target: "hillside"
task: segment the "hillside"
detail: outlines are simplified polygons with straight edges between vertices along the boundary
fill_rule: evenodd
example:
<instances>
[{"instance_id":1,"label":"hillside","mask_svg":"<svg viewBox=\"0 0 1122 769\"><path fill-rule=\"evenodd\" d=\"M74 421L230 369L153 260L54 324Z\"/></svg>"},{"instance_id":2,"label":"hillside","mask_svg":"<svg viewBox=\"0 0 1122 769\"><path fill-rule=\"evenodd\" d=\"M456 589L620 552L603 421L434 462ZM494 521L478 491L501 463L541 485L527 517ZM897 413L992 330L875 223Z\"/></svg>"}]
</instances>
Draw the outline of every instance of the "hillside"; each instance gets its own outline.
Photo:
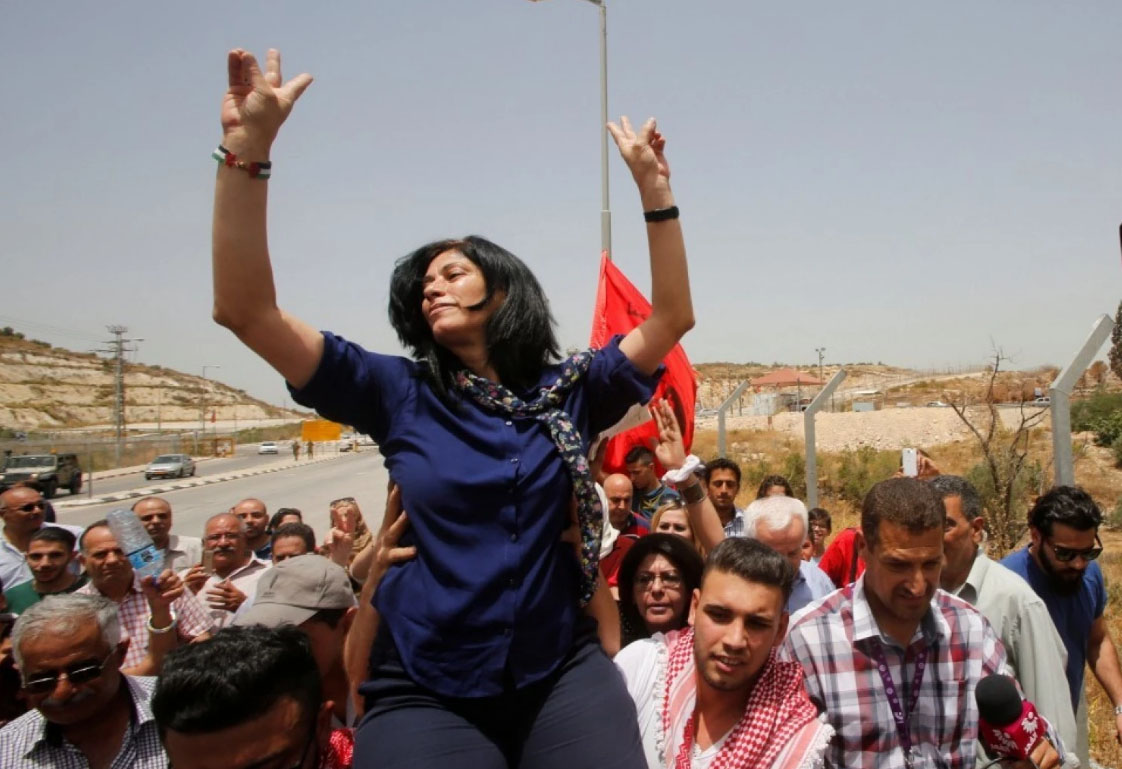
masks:
<instances>
[{"instance_id":1,"label":"hillside","mask_svg":"<svg viewBox=\"0 0 1122 769\"><path fill-rule=\"evenodd\" d=\"M95 354L74 352L34 340L27 340L5 328L6 334L0 334L0 430L45 430L111 424L114 420L113 404L115 395L114 362ZM199 419L201 406L206 403L208 418L213 409L218 420L236 419L241 420L274 419L298 415L254 398L244 392L215 381L161 367L129 363L124 368L126 422L187 422Z\"/></svg>"}]
</instances>

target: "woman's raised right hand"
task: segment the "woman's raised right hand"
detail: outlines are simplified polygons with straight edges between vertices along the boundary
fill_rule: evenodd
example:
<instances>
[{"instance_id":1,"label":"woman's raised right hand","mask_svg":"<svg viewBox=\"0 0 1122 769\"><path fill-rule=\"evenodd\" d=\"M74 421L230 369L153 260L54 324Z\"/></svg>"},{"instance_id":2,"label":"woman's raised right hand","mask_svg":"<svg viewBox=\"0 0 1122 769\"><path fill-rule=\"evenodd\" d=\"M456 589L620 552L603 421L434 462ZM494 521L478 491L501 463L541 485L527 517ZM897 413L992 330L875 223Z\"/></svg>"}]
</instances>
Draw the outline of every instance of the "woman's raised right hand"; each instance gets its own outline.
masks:
<instances>
[{"instance_id":1,"label":"woman's raised right hand","mask_svg":"<svg viewBox=\"0 0 1122 769\"><path fill-rule=\"evenodd\" d=\"M282 84L280 54L276 49L268 49L264 73L260 68L255 57L244 49L234 49L228 55L229 86L222 102L221 121L225 145L236 153L249 146L258 152L267 151L296 101L313 80L311 75L303 73Z\"/></svg>"}]
</instances>

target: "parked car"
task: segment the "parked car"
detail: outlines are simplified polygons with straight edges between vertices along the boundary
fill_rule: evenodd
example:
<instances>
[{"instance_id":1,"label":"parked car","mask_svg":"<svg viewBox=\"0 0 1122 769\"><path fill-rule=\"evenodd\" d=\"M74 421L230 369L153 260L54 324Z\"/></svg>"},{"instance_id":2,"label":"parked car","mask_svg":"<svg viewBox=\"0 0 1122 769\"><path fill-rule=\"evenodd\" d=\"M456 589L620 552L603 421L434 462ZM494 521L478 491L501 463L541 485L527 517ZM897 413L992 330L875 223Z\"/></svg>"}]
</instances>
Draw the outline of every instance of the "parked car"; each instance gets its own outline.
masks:
<instances>
[{"instance_id":1,"label":"parked car","mask_svg":"<svg viewBox=\"0 0 1122 769\"><path fill-rule=\"evenodd\" d=\"M196 472L196 466L194 461L188 454L169 454L158 456L145 468L145 479L194 476Z\"/></svg>"},{"instance_id":2,"label":"parked car","mask_svg":"<svg viewBox=\"0 0 1122 769\"><path fill-rule=\"evenodd\" d=\"M948 405L947 403L937 400L926 403L926 407L947 407Z\"/></svg>"},{"instance_id":3,"label":"parked car","mask_svg":"<svg viewBox=\"0 0 1122 769\"><path fill-rule=\"evenodd\" d=\"M1042 396L1034 399L1033 404L1043 406L1050 405L1050 396Z\"/></svg>"},{"instance_id":4,"label":"parked car","mask_svg":"<svg viewBox=\"0 0 1122 769\"><path fill-rule=\"evenodd\" d=\"M258 455L273 454L278 454L279 452L277 443L274 441L265 441L259 444L258 451Z\"/></svg>"},{"instance_id":5,"label":"parked car","mask_svg":"<svg viewBox=\"0 0 1122 769\"><path fill-rule=\"evenodd\" d=\"M76 453L58 453L56 454L16 455L8 457L3 473L0 477L0 490L6 489L19 482L25 482L35 487L46 498L52 498L60 488L67 488L72 495L80 492L82 484L82 471Z\"/></svg>"}]
</instances>

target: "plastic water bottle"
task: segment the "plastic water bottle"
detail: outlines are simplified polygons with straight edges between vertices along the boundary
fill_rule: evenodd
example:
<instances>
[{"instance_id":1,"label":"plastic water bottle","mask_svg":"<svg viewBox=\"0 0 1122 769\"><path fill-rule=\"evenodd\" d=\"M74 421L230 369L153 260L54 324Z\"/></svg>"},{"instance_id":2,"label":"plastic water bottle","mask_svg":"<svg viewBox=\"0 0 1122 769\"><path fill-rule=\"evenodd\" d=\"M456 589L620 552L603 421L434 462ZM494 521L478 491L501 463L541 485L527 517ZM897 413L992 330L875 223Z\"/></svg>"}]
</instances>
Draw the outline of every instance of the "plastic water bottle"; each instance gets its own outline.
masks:
<instances>
[{"instance_id":1,"label":"plastic water bottle","mask_svg":"<svg viewBox=\"0 0 1122 769\"><path fill-rule=\"evenodd\" d=\"M142 579L149 576L157 579L164 569L164 554L156 546L140 520L133 511L125 509L115 509L106 514L108 525L121 549L126 555L138 577Z\"/></svg>"}]
</instances>

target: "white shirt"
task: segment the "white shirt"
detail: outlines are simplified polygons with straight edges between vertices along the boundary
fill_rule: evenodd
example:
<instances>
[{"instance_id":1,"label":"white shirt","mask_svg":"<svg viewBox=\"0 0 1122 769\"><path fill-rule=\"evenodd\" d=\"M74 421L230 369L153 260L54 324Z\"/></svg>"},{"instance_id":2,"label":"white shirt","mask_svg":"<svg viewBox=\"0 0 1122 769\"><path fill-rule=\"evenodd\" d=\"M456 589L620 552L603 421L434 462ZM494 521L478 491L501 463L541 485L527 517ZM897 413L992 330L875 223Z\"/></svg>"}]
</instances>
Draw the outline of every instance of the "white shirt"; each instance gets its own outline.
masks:
<instances>
[{"instance_id":1,"label":"white shirt","mask_svg":"<svg viewBox=\"0 0 1122 769\"><path fill-rule=\"evenodd\" d=\"M208 599L207 591L219 583L228 581L241 592L245 594L248 600L252 599L256 592L257 583L263 573L270 568L270 564L253 556L247 564L233 571L226 577L213 574L209 577L197 595L199 599L207 609L213 621L216 630L228 626L233 620L235 613L211 606Z\"/></svg>"},{"instance_id":2,"label":"white shirt","mask_svg":"<svg viewBox=\"0 0 1122 769\"><path fill-rule=\"evenodd\" d=\"M650 638L636 641L624 648L613 660L623 676L629 693L635 704L643 749L648 767L655 769L663 766L659 756L657 742L661 726L661 712L664 698L665 672L668 657L664 635L660 633ZM696 743L690 769L707 769L728 735L727 734L704 751L698 751ZM678 745L670 749L676 753Z\"/></svg>"},{"instance_id":3,"label":"white shirt","mask_svg":"<svg viewBox=\"0 0 1122 769\"><path fill-rule=\"evenodd\" d=\"M169 543L165 553L165 568L177 572L188 569L201 562L203 549L201 538L170 534Z\"/></svg>"},{"instance_id":4,"label":"white shirt","mask_svg":"<svg viewBox=\"0 0 1122 769\"><path fill-rule=\"evenodd\" d=\"M665 693L665 671L668 661L667 645L664 634L658 633L650 638L636 641L621 650L613 660L623 676L629 693L635 704L645 758L649 769L661 769L664 765L660 758L657 744L662 726L661 722ZM694 743L690 769L708 769L736 725L728 732L703 751ZM784 748L770 765L771 769L788 768L794 759L789 746ZM809 766L819 768L823 766L822 750L825 745L824 741L816 755L810 759ZM667 746L667 750L676 754L680 746ZM824 723L824 717L819 715L819 721ZM765 767L753 767L750 769L765 769Z\"/></svg>"}]
</instances>

